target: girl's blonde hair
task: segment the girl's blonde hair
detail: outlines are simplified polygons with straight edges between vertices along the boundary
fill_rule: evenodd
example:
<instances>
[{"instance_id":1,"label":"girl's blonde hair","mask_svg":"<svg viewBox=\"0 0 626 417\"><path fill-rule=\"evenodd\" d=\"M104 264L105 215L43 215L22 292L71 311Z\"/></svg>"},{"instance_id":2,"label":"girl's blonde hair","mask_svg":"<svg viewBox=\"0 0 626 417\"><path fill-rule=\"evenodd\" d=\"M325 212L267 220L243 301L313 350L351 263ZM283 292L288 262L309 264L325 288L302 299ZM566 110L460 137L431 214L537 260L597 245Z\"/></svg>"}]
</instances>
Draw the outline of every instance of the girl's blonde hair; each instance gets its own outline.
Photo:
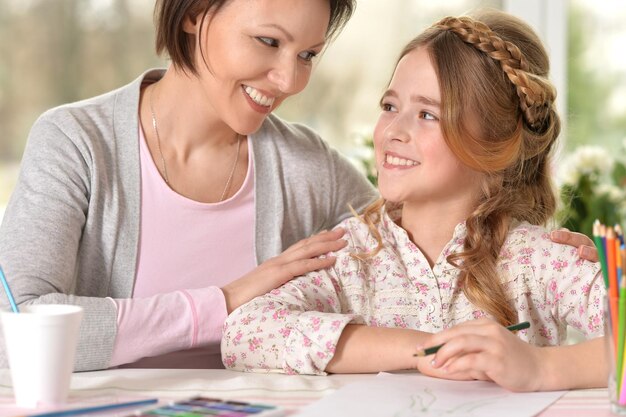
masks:
<instances>
[{"instance_id":1,"label":"girl's blonde hair","mask_svg":"<svg viewBox=\"0 0 626 417\"><path fill-rule=\"evenodd\" d=\"M447 145L462 162L471 168L485 174L476 208L466 220L467 235L461 252L448 256L447 261L461 269L460 286L469 300L505 326L517 322L517 312L509 303L496 268L498 257L514 219L544 226L555 211L556 199L550 176L550 151L560 131L560 121L555 109L556 91L548 79L549 60L541 41L528 24L504 12L488 11L474 17L446 17L407 44L399 59L419 47L427 48L438 76L441 98L441 127ZM364 210L361 219L374 231L384 202L379 201ZM378 233L378 248L364 257L374 256L382 246Z\"/></svg>"}]
</instances>

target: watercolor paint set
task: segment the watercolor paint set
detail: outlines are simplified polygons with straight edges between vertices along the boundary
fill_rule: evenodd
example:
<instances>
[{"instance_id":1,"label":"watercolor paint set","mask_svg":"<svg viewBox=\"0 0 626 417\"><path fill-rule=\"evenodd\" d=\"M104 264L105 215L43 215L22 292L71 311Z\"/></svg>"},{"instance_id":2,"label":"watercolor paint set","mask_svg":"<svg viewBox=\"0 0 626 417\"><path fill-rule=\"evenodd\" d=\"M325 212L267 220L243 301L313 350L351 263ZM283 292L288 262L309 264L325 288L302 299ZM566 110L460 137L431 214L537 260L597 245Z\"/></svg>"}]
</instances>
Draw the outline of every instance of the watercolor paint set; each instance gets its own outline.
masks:
<instances>
[{"instance_id":1,"label":"watercolor paint set","mask_svg":"<svg viewBox=\"0 0 626 417\"><path fill-rule=\"evenodd\" d=\"M148 409L128 416L129 417L208 417L212 416L221 417L281 417L286 415L286 410L276 406L267 404L262 404L204 397L195 397L189 399L175 402L152 409Z\"/></svg>"}]
</instances>

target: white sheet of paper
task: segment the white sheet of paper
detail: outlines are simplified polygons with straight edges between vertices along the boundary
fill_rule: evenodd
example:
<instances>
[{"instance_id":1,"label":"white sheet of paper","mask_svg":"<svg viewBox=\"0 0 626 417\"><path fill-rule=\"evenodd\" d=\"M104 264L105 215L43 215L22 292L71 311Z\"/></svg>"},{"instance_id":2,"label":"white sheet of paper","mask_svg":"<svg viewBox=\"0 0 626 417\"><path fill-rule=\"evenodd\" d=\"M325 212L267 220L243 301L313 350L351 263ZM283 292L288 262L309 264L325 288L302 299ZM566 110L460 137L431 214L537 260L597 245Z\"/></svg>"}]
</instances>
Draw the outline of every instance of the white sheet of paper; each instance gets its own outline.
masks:
<instances>
[{"instance_id":1,"label":"white sheet of paper","mask_svg":"<svg viewBox=\"0 0 626 417\"><path fill-rule=\"evenodd\" d=\"M476 417L527 417L534 416L562 396L565 392L514 393L504 389L493 383L480 381L451 381L427 377L417 373L405 374L395 374L381 373L375 378L365 381L348 384L318 401L302 409L296 417L343 417L347 416L370 417L411 417L415 416Z\"/></svg>"}]
</instances>

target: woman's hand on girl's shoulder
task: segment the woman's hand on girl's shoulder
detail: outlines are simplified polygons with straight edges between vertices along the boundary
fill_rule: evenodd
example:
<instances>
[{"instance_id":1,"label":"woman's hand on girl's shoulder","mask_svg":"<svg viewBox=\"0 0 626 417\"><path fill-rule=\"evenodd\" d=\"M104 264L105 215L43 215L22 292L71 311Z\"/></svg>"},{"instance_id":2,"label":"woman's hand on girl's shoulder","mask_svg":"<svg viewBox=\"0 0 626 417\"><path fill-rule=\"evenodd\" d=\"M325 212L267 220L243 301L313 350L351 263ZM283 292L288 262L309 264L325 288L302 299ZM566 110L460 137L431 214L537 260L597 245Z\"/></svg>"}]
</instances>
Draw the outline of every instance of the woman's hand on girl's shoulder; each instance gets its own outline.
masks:
<instances>
[{"instance_id":1,"label":"woman's hand on girl's shoulder","mask_svg":"<svg viewBox=\"0 0 626 417\"><path fill-rule=\"evenodd\" d=\"M557 230L553 230L550 235L551 240L556 243L560 243L569 245L578 248L578 254L580 258L594 262L598 262L598 253L593 241L589 237L584 234L570 231L566 228L562 228Z\"/></svg>"},{"instance_id":2,"label":"woman's hand on girl's shoulder","mask_svg":"<svg viewBox=\"0 0 626 417\"><path fill-rule=\"evenodd\" d=\"M296 243L277 256L267 260L242 277L222 287L226 302L228 314L241 305L280 286L294 278L312 271L323 269L332 266L337 258L331 255L319 257L339 250L347 246L347 241L343 239L346 230L342 228L337 228L330 231L324 231Z\"/></svg>"}]
</instances>

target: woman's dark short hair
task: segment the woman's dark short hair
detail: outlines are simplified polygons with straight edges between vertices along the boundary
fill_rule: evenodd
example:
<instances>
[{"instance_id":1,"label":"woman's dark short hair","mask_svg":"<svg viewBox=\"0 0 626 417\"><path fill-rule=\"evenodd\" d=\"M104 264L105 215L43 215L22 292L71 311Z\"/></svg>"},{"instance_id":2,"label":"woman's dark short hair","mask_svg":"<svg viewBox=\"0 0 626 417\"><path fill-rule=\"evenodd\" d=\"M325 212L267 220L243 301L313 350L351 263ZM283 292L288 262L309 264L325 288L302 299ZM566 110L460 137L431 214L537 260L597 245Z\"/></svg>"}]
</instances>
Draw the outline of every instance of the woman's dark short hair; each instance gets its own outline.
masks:
<instances>
[{"instance_id":1,"label":"woman's dark short hair","mask_svg":"<svg viewBox=\"0 0 626 417\"><path fill-rule=\"evenodd\" d=\"M160 55L166 52L175 67L197 73L192 55L193 45L188 34L183 29L184 20L188 16L200 16L203 20L209 12L217 12L231 0L157 0L155 5L154 18L156 29L156 52ZM352 15L356 6L356 0L329 0L330 8L330 17L326 40L331 41L338 35Z\"/></svg>"}]
</instances>

